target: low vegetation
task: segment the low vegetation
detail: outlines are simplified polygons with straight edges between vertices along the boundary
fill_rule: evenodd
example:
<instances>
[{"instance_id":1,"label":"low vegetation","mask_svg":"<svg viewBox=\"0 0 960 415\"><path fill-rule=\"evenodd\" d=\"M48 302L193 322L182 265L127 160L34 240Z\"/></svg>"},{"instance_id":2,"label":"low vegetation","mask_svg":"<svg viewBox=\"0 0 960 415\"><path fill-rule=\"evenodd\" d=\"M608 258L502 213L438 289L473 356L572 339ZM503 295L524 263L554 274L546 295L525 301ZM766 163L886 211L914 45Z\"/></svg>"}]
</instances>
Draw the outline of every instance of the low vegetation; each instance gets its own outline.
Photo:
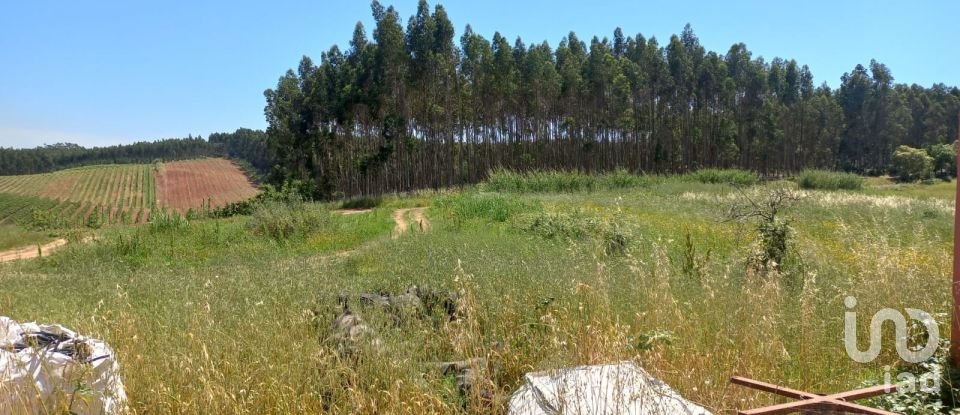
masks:
<instances>
[{"instance_id":1,"label":"low vegetation","mask_svg":"<svg viewBox=\"0 0 960 415\"><path fill-rule=\"evenodd\" d=\"M576 171L543 171L517 172L509 170L498 170L491 172L487 180L481 185L482 189L497 192L528 193L561 192L587 192L605 190L625 189L648 186L656 181L656 177L633 174L624 170L619 170L607 173L593 174Z\"/></svg>"},{"instance_id":2,"label":"low vegetation","mask_svg":"<svg viewBox=\"0 0 960 415\"><path fill-rule=\"evenodd\" d=\"M757 181L757 175L752 172L735 169L703 169L685 175L688 179L702 183L715 184L729 184L737 186L749 186L754 185Z\"/></svg>"},{"instance_id":3,"label":"low vegetation","mask_svg":"<svg viewBox=\"0 0 960 415\"><path fill-rule=\"evenodd\" d=\"M806 189L835 190L857 190L862 188L864 183L863 177L850 173L839 172L820 170L804 170L796 178L799 188Z\"/></svg>"}]
</instances>

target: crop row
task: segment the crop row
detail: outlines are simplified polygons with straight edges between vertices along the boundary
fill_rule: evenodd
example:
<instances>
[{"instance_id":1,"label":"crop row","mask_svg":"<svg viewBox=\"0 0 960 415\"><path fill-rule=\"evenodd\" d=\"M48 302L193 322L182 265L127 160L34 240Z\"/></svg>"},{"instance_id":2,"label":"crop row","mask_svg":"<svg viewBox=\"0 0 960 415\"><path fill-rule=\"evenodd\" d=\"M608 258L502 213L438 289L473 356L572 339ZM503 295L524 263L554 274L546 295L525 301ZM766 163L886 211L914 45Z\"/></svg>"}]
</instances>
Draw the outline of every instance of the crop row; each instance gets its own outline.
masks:
<instances>
[{"instance_id":1,"label":"crop row","mask_svg":"<svg viewBox=\"0 0 960 415\"><path fill-rule=\"evenodd\" d=\"M154 199L153 190L153 175L149 165L105 165L71 169L43 174L0 177L0 193L7 193L98 205L125 210L133 208L152 208Z\"/></svg>"},{"instance_id":2,"label":"crop row","mask_svg":"<svg viewBox=\"0 0 960 415\"><path fill-rule=\"evenodd\" d=\"M0 193L0 223L17 224L29 227L33 224L35 209L46 213L47 218L68 226L81 226L89 224L126 224L145 223L152 210L148 208L129 207L125 208L110 207L89 202L84 203L50 199L6 193Z\"/></svg>"}]
</instances>

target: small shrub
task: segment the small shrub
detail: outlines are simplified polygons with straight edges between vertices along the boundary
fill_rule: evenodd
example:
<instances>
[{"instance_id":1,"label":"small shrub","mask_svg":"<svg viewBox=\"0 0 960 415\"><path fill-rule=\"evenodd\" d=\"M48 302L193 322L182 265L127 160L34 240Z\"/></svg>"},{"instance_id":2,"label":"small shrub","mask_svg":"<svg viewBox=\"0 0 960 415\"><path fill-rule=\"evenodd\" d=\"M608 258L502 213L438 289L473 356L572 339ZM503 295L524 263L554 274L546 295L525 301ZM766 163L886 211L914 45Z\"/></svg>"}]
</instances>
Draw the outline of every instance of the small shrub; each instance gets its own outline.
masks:
<instances>
[{"instance_id":1,"label":"small shrub","mask_svg":"<svg viewBox=\"0 0 960 415\"><path fill-rule=\"evenodd\" d=\"M823 170L804 170L797 176L797 182L800 188L807 189L836 190L840 189L851 190L862 189L864 180L861 176L851 173L827 171Z\"/></svg>"},{"instance_id":2,"label":"small shrub","mask_svg":"<svg viewBox=\"0 0 960 415\"><path fill-rule=\"evenodd\" d=\"M734 169L704 169L686 174L684 177L691 180L709 184L729 184L737 186L751 186L757 183L757 177L755 173L749 171Z\"/></svg>"},{"instance_id":3,"label":"small shrub","mask_svg":"<svg viewBox=\"0 0 960 415\"><path fill-rule=\"evenodd\" d=\"M268 237L280 241L303 237L331 226L330 212L318 204L301 202L286 203L271 201L260 204L254 212L248 224L255 234Z\"/></svg>"},{"instance_id":4,"label":"small shrub","mask_svg":"<svg viewBox=\"0 0 960 415\"><path fill-rule=\"evenodd\" d=\"M761 271L772 271L779 272L787 256L791 234L789 222L781 213L800 197L786 189L775 189L770 191L764 200L754 200L745 194L742 195L745 201L739 202L731 207L727 215L729 219L737 221L748 221L755 220L758 234L758 243L747 262L751 268Z\"/></svg>"},{"instance_id":5,"label":"small shrub","mask_svg":"<svg viewBox=\"0 0 960 415\"><path fill-rule=\"evenodd\" d=\"M93 210L87 218L85 224L88 228L95 229L99 229L104 225L106 220L106 216L103 208L99 206Z\"/></svg>"}]
</instances>

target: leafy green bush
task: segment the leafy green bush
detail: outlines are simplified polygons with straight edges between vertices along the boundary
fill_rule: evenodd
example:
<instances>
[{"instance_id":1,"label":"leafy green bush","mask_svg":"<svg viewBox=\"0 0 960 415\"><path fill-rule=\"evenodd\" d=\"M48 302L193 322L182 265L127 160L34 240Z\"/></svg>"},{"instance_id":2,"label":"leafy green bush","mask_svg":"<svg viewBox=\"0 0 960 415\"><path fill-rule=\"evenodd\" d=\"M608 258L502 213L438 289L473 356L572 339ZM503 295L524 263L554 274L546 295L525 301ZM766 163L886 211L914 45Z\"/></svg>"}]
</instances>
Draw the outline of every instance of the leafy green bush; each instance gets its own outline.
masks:
<instances>
[{"instance_id":1,"label":"leafy green bush","mask_svg":"<svg viewBox=\"0 0 960 415\"><path fill-rule=\"evenodd\" d=\"M940 178L947 179L955 175L956 167L956 149L954 144L936 144L926 148L927 154L932 158L935 175Z\"/></svg>"},{"instance_id":2,"label":"leafy green bush","mask_svg":"<svg viewBox=\"0 0 960 415\"><path fill-rule=\"evenodd\" d=\"M934 171L934 159L923 150L903 145L897 147L892 159L892 167L893 171L901 181L915 181L929 179L933 177Z\"/></svg>"},{"instance_id":3,"label":"leafy green bush","mask_svg":"<svg viewBox=\"0 0 960 415\"><path fill-rule=\"evenodd\" d=\"M440 197L435 200L434 206L449 217L458 226L470 219L483 219L496 222L504 222L516 214L541 209L539 205L521 200L515 197L506 196L497 194L473 193L457 193Z\"/></svg>"},{"instance_id":4,"label":"leafy green bush","mask_svg":"<svg viewBox=\"0 0 960 415\"><path fill-rule=\"evenodd\" d=\"M249 226L255 234L266 236L279 241L300 238L330 227L331 223L330 212L321 205L312 203L300 202L294 202L286 203L274 201L269 201L261 204L256 208L249 222Z\"/></svg>"},{"instance_id":5,"label":"leafy green bush","mask_svg":"<svg viewBox=\"0 0 960 415\"><path fill-rule=\"evenodd\" d=\"M801 188L806 189L836 190L840 189L855 190L863 187L864 180L861 176L850 173L821 170L803 170L797 177L797 183Z\"/></svg>"},{"instance_id":6,"label":"leafy green bush","mask_svg":"<svg viewBox=\"0 0 960 415\"><path fill-rule=\"evenodd\" d=\"M569 192L587 192L601 190L615 190L648 186L654 181L651 177L633 174L625 170L618 170L613 172L593 174L575 171L544 171L518 172L502 169L491 172L486 182L481 185L484 190L499 192L532 193L552 192L556 193Z\"/></svg>"},{"instance_id":7,"label":"leafy green bush","mask_svg":"<svg viewBox=\"0 0 960 415\"><path fill-rule=\"evenodd\" d=\"M712 184L729 184L739 186L751 186L757 183L757 176L754 172L736 169L703 169L683 175L686 179L703 183Z\"/></svg>"}]
</instances>

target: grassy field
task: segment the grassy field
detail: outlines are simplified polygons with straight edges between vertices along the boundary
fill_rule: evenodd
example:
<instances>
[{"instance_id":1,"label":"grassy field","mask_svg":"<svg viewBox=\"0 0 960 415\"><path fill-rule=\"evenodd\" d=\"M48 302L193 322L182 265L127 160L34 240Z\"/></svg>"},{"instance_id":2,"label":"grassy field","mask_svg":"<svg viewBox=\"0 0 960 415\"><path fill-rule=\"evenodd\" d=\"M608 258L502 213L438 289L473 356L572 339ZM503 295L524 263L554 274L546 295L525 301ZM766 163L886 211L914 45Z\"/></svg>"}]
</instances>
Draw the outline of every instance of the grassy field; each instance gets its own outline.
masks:
<instances>
[{"instance_id":1,"label":"grassy field","mask_svg":"<svg viewBox=\"0 0 960 415\"><path fill-rule=\"evenodd\" d=\"M857 297L862 339L874 310L910 307L934 313L948 312L954 185L869 185L858 191L792 190L798 199L780 213L789 222L791 238L787 258L773 269L762 270L750 265L758 250L755 223L728 221L723 213L746 198L761 200L777 187L797 188L792 182L774 182L741 189L680 178L649 178L624 185L596 186L593 191L428 193L406 198L388 198L370 212L349 215L331 214L323 204L271 209L252 216L107 229L93 243L73 244L48 258L0 265L0 310L16 319L61 323L108 341L117 351L132 410L139 413L500 413L527 371L633 359L688 397L721 414L775 402L774 397L727 384L730 375L742 375L818 392L835 392L882 380L883 367L899 362L891 346L874 363L857 364L845 354L843 340L844 296ZM462 319L452 322L428 318L395 319L378 312L359 309L385 347L363 349L346 359L329 337L339 295L403 290L411 285L461 291ZM431 363L485 356L490 363L475 394L461 398L452 379L431 369ZM420 225L401 235L393 231L394 208L426 205L430 226ZM281 232L290 222L310 231L293 234ZM950 322L942 320L941 333L947 335Z\"/></svg>"},{"instance_id":2,"label":"grassy field","mask_svg":"<svg viewBox=\"0 0 960 415\"><path fill-rule=\"evenodd\" d=\"M41 232L32 232L13 225L0 225L0 251L15 248L33 245L46 242L53 239Z\"/></svg>"},{"instance_id":3,"label":"grassy field","mask_svg":"<svg viewBox=\"0 0 960 415\"><path fill-rule=\"evenodd\" d=\"M29 220L33 209L40 209L70 224L84 224L93 214L97 223L146 223L152 210L161 209L185 213L189 210L215 207L253 197L257 191L240 169L225 159L203 159L166 163L146 164L101 165L69 169L43 174L12 176L0 176L0 223L23 223Z\"/></svg>"}]
</instances>

